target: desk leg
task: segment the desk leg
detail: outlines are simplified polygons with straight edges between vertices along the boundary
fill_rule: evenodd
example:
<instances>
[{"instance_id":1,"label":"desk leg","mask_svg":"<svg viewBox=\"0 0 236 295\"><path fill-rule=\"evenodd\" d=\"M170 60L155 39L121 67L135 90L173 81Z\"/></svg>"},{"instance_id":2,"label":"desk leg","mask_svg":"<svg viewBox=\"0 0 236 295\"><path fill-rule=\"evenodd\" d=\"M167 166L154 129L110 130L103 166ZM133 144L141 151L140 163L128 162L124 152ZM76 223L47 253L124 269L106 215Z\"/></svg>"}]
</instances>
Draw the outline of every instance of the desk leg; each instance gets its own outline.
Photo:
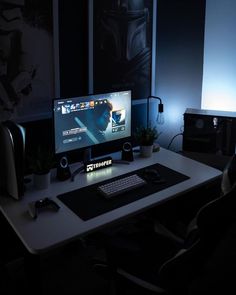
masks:
<instances>
[{"instance_id":1,"label":"desk leg","mask_svg":"<svg viewBox=\"0 0 236 295\"><path fill-rule=\"evenodd\" d=\"M25 271L27 283L27 293L30 295L34 294L37 295L42 295L43 293L42 279L41 270L41 259L40 255L35 255L28 253L25 256Z\"/></svg>"}]
</instances>

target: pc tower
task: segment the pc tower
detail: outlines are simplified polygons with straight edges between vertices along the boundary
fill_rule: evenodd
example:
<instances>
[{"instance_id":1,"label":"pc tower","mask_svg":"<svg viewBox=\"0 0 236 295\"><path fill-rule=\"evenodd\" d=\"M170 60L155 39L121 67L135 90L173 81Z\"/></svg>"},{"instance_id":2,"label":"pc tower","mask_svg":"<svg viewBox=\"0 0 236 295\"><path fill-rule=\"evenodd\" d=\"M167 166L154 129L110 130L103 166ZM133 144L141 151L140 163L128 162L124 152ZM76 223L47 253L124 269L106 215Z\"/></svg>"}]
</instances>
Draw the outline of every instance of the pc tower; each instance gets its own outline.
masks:
<instances>
[{"instance_id":1,"label":"pc tower","mask_svg":"<svg viewBox=\"0 0 236 295\"><path fill-rule=\"evenodd\" d=\"M226 155L233 155L235 151L236 133L236 113L232 112L215 111L196 109L186 109L184 116L183 148L183 151L187 151L208 153L212 153Z\"/></svg>"},{"instance_id":2,"label":"pc tower","mask_svg":"<svg viewBox=\"0 0 236 295\"><path fill-rule=\"evenodd\" d=\"M2 193L12 197L18 200L23 196L24 192L24 173L25 151L25 130L22 126L11 121L7 121L0 123L0 160L1 164L0 169L0 190Z\"/></svg>"}]
</instances>

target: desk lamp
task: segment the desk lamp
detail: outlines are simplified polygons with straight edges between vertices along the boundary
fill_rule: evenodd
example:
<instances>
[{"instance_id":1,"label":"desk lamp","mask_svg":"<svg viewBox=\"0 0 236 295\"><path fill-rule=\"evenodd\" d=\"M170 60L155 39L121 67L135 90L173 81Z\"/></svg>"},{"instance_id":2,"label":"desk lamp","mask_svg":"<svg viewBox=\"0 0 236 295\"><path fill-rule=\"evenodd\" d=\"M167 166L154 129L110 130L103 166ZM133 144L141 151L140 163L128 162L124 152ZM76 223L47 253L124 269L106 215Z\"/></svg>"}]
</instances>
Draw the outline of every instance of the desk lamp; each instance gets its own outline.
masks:
<instances>
[{"instance_id":1,"label":"desk lamp","mask_svg":"<svg viewBox=\"0 0 236 295\"><path fill-rule=\"evenodd\" d=\"M147 128L149 125L149 102L151 98L157 99L159 100L158 109L157 120L156 120L158 125L159 123L160 125L164 124L164 113L163 115L164 110L164 106L160 97L154 96L150 95L152 96L148 96L147 101Z\"/></svg>"}]
</instances>

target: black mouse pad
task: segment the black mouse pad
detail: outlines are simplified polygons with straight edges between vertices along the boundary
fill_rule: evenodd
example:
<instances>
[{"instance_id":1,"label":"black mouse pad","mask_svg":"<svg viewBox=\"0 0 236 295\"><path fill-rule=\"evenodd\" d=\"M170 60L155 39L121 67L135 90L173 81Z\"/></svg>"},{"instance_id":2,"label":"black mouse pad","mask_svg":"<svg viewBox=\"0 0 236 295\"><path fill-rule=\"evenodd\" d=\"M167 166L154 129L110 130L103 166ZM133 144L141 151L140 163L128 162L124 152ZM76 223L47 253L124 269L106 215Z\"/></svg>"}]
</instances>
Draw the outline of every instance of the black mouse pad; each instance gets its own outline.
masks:
<instances>
[{"instance_id":1,"label":"black mouse pad","mask_svg":"<svg viewBox=\"0 0 236 295\"><path fill-rule=\"evenodd\" d=\"M82 219L86 221L97 216L130 203L154 193L186 180L190 178L185 175L159 164L155 164L123 175L112 179L112 181L133 174L137 174L143 178L147 181L147 185L134 189L128 192L123 193L110 199L107 199L98 192L97 191L97 187L100 185L111 181L111 179L95 184L88 186L63 194L57 196L60 200ZM158 178L156 182L152 175L149 180L145 168L158 169L160 179Z\"/></svg>"}]
</instances>

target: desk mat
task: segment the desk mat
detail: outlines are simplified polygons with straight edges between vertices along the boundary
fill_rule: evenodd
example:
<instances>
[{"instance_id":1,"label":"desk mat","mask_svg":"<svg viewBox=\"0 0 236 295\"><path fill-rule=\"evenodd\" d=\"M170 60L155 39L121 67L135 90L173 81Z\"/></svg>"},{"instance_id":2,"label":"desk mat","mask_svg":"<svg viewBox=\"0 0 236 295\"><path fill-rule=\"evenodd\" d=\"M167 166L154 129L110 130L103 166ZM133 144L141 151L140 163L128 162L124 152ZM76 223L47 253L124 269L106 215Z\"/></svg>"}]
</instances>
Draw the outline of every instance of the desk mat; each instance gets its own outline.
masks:
<instances>
[{"instance_id":1,"label":"desk mat","mask_svg":"<svg viewBox=\"0 0 236 295\"><path fill-rule=\"evenodd\" d=\"M164 166L160 164L155 164L131 172L123 175L88 186L69 192L57 196L60 201L61 201L83 220L85 221L107 212L125 205L147 196L151 194L167 188L171 186L179 183L190 178L185 175ZM110 199L107 199L96 191L99 185L133 174L137 174L142 177L146 180L148 184L138 188L114 197ZM162 183L157 184L150 180L145 178L145 168L153 168L157 169L163 181Z\"/></svg>"}]
</instances>

